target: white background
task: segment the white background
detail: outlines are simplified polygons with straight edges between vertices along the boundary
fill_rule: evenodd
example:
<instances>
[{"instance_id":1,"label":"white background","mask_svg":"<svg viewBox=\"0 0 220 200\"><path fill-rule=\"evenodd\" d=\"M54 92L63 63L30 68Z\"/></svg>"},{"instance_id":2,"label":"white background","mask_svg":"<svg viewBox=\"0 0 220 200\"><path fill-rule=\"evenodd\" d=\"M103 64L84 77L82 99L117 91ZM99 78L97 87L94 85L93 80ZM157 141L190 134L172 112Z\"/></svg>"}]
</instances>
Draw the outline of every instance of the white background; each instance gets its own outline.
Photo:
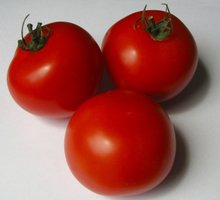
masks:
<instances>
[{"instance_id":1,"label":"white background","mask_svg":"<svg viewBox=\"0 0 220 200\"><path fill-rule=\"evenodd\" d=\"M200 59L198 69L193 80L183 93L173 100L163 105L169 114L176 129L177 139L177 156L173 170L166 180L154 190L139 196L122 198L100 196L89 191L79 184L71 174L64 157L63 142L67 120L56 120L44 119L32 115L21 109L12 99L8 91L6 81L7 70L14 53L20 34L21 22L27 14L31 14L28 20L35 24L40 20L44 24L55 21L67 21L75 23L86 29L96 40L100 46L105 32L114 22L127 15L138 10L142 10L146 2L149 9L165 9L161 5L164 1L150 0L146 1L140 0L75 0L39 0L35 1L25 0L0 0L0 200L71 200L75 199L92 200L117 199L166 200L220 200L220 72L220 0L166 0L172 13L179 17L188 27L194 36L198 46Z\"/></svg>"}]
</instances>

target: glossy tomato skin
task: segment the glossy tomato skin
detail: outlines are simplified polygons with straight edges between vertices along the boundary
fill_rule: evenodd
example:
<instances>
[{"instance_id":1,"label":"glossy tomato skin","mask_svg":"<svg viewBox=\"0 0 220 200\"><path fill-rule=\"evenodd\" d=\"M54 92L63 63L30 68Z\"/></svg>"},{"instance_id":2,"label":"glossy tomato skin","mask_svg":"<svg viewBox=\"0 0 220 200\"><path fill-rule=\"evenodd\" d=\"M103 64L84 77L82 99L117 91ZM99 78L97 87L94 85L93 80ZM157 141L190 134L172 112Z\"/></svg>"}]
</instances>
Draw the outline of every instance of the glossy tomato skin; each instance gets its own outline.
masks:
<instances>
[{"instance_id":1,"label":"glossy tomato skin","mask_svg":"<svg viewBox=\"0 0 220 200\"><path fill-rule=\"evenodd\" d=\"M157 186L168 174L173 164L176 146L175 135L173 127L167 115L160 106L151 99L144 95L132 91L116 89L98 95L90 99L80 106L71 119L66 130L65 145L65 153L68 165L76 178L87 188L99 194L106 195L113 195L122 196L133 195L145 192Z\"/></svg>"},{"instance_id":2,"label":"glossy tomato skin","mask_svg":"<svg viewBox=\"0 0 220 200\"><path fill-rule=\"evenodd\" d=\"M172 98L181 92L188 84L192 78L196 69L198 61L198 55L196 43L192 35L185 25L176 17L172 14L173 31L167 38L162 41L157 41L152 38L149 33L140 28L136 28L141 24L134 24L141 16L142 12L136 12L122 19L113 25L107 32L103 40L102 48L108 67L109 72L116 85L120 88L125 88L143 92L149 95L158 101L161 102ZM153 16L156 22L162 20L168 14L164 12L156 10L150 10L145 12L146 18Z\"/></svg>"},{"instance_id":3,"label":"glossy tomato skin","mask_svg":"<svg viewBox=\"0 0 220 200\"><path fill-rule=\"evenodd\" d=\"M17 48L13 59L9 67L7 80L10 92L16 102L26 110L34 114L48 117L57 118L67 117L71 115L76 108L84 101L94 94L97 88L102 75L103 65L103 57L100 48L90 34L80 27L74 24L66 22L56 22L46 25L50 30L50 34L46 44L43 48L35 52L27 51Z\"/></svg>"}]
</instances>

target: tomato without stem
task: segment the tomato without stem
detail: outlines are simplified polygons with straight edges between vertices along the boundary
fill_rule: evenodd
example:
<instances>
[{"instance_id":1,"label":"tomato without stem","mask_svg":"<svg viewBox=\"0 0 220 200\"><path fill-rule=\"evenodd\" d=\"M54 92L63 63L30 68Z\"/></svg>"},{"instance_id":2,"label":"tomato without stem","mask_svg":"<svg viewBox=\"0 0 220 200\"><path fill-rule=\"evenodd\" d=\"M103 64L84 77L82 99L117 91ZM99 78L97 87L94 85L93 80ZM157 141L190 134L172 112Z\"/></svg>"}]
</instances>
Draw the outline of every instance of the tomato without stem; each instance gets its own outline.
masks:
<instances>
[{"instance_id":1,"label":"tomato without stem","mask_svg":"<svg viewBox=\"0 0 220 200\"><path fill-rule=\"evenodd\" d=\"M80 27L74 24L66 22L54 22L40 28L39 32L48 36L47 39L35 38L35 41L40 43L41 41L46 42L44 46L40 48L36 45L35 49L27 49L27 45L31 37L29 33L23 40L28 41L23 46L23 48L18 47L8 70L8 86L11 94L16 102L26 110L34 114L48 117L57 118L70 116L77 107L84 101L94 94L101 78L103 65L103 58L100 48L90 34Z\"/></svg>"},{"instance_id":2,"label":"tomato without stem","mask_svg":"<svg viewBox=\"0 0 220 200\"><path fill-rule=\"evenodd\" d=\"M192 78L197 66L198 58L196 43L192 35L186 26L175 16L170 14L167 6L167 12L156 10L150 10L134 13L122 19L113 25L107 32L103 40L102 48L108 67L109 72L113 80L118 87L130 89L143 92L151 96L158 101L164 101L174 97L178 94L185 88Z\"/></svg>"},{"instance_id":3,"label":"tomato without stem","mask_svg":"<svg viewBox=\"0 0 220 200\"><path fill-rule=\"evenodd\" d=\"M148 191L158 185L168 174L173 164L176 145L174 129L167 115L159 105L145 95L127 90L121 90L117 89L100 94L90 99L81 105L74 114L69 123L66 131L65 144L65 153L68 164L72 172L75 176L84 186L97 193L105 195L132 195Z\"/></svg>"}]
</instances>

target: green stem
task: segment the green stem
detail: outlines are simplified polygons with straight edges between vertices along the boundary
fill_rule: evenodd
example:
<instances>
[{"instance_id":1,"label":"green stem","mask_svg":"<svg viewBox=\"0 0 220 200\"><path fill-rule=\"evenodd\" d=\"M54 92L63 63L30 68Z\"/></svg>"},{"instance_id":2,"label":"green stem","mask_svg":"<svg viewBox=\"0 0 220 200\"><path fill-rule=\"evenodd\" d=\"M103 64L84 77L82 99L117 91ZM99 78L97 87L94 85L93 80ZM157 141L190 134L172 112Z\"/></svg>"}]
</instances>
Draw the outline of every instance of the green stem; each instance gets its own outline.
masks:
<instances>
[{"instance_id":1,"label":"green stem","mask_svg":"<svg viewBox=\"0 0 220 200\"><path fill-rule=\"evenodd\" d=\"M29 16L29 14L28 14L23 21L22 25L21 34L21 38L22 39L18 40L18 47L22 49L22 50L29 51L38 51L42 48L43 48L46 43L50 33L50 29L46 26L42 26L42 23L38 23L36 29L33 30L33 25L29 23L27 26L29 33L30 37L30 41L27 41L24 37L23 33L24 25L26 20Z\"/></svg>"},{"instance_id":2,"label":"green stem","mask_svg":"<svg viewBox=\"0 0 220 200\"><path fill-rule=\"evenodd\" d=\"M144 9L140 18L135 22L134 27L136 29L141 27L142 26L137 26L137 24L140 20L142 22L143 26L143 30L149 33L152 38L153 39L157 41L162 41L169 36L172 32L173 27L171 15L169 8L167 4L163 3L164 4L161 4L166 6L166 13L168 14L168 18L166 15L161 21L157 22L156 23L153 16L146 18L145 14L146 12L147 5L145 5Z\"/></svg>"}]
</instances>

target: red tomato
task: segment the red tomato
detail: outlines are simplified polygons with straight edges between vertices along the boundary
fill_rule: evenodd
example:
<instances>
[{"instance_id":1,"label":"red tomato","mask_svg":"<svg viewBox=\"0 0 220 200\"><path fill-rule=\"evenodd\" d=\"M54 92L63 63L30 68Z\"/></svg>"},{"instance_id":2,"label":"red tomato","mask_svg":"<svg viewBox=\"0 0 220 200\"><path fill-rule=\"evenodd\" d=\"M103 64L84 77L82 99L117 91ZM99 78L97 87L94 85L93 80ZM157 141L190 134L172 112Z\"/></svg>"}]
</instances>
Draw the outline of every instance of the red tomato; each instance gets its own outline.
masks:
<instances>
[{"instance_id":1,"label":"red tomato","mask_svg":"<svg viewBox=\"0 0 220 200\"><path fill-rule=\"evenodd\" d=\"M19 47L17 49L8 71L8 86L12 96L17 103L26 110L34 114L44 116L57 118L70 116L77 107L84 101L94 94L101 78L103 67L103 57L100 48L92 37L83 29L75 24L64 22L55 22L42 27L40 33L44 34L44 42L46 41L45 45L39 49L25 50L26 46L23 43L23 49ZM26 41L30 42L30 34L27 34ZM39 37L37 40L36 43L40 41ZM45 39L46 35L49 38Z\"/></svg>"},{"instance_id":2,"label":"red tomato","mask_svg":"<svg viewBox=\"0 0 220 200\"><path fill-rule=\"evenodd\" d=\"M94 192L105 195L132 195L148 191L158 185L168 174L173 164L175 153L176 144L174 130L168 116L158 104L143 94L127 90L122 90L116 89L98 95L88 100L79 107L71 119L66 130L65 145L65 152L67 161L71 171L82 184Z\"/></svg>"},{"instance_id":3,"label":"red tomato","mask_svg":"<svg viewBox=\"0 0 220 200\"><path fill-rule=\"evenodd\" d=\"M158 101L165 101L175 96L185 88L192 78L197 66L198 56L196 44L192 35L185 25L175 16L170 14L168 9L167 12L155 10L145 10L142 12L136 12L122 19L113 25L107 32L103 40L102 48L108 67L109 72L113 80L118 87L130 89L143 92L151 96Z\"/></svg>"}]
</instances>

